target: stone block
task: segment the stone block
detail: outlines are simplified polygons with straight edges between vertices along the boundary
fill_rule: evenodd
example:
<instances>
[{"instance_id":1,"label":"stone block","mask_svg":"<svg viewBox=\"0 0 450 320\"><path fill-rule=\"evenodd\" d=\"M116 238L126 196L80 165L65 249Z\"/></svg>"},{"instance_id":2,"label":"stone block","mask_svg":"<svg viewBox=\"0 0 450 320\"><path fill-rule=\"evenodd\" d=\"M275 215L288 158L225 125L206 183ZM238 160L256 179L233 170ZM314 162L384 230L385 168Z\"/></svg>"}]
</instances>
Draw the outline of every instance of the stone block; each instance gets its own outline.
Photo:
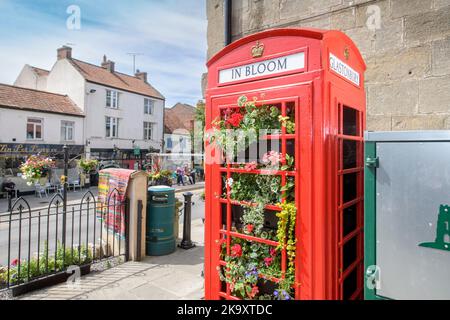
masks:
<instances>
[{"instance_id":1,"label":"stone block","mask_svg":"<svg viewBox=\"0 0 450 320\"><path fill-rule=\"evenodd\" d=\"M345 31L345 34L351 38L358 48L363 56L366 57L374 54L375 53L374 49L376 37L375 39L375 33L364 27L360 27L358 28L350 29Z\"/></svg>"},{"instance_id":2,"label":"stone block","mask_svg":"<svg viewBox=\"0 0 450 320\"><path fill-rule=\"evenodd\" d=\"M413 116L392 116L392 130L396 131L401 130L441 130L445 128L445 124L446 116L432 115L417 115Z\"/></svg>"},{"instance_id":3,"label":"stone block","mask_svg":"<svg viewBox=\"0 0 450 320\"><path fill-rule=\"evenodd\" d=\"M224 44L224 20L223 5L223 1L219 0L210 0L206 2L207 17L208 21L207 32L207 41L208 45L207 56L207 60L211 57L221 49L223 48Z\"/></svg>"},{"instance_id":4,"label":"stone block","mask_svg":"<svg viewBox=\"0 0 450 320\"><path fill-rule=\"evenodd\" d=\"M325 16L313 19L309 19L303 20L292 25L292 27L301 27L310 28L327 29L331 29L331 20L330 16Z\"/></svg>"},{"instance_id":5,"label":"stone block","mask_svg":"<svg viewBox=\"0 0 450 320\"><path fill-rule=\"evenodd\" d=\"M416 15L421 14L428 11L431 11L433 2L433 0L391 0L391 14L393 18L396 18L411 15Z\"/></svg>"},{"instance_id":6,"label":"stone block","mask_svg":"<svg viewBox=\"0 0 450 320\"><path fill-rule=\"evenodd\" d=\"M350 29L355 27L356 23L356 12L355 8L351 8L349 9L343 10L333 14L331 14L331 27L332 29L341 30L345 30Z\"/></svg>"},{"instance_id":7,"label":"stone block","mask_svg":"<svg viewBox=\"0 0 450 320\"><path fill-rule=\"evenodd\" d=\"M367 130L372 131L391 131L391 120L392 122L391 116L374 116L368 115L367 118Z\"/></svg>"},{"instance_id":8,"label":"stone block","mask_svg":"<svg viewBox=\"0 0 450 320\"><path fill-rule=\"evenodd\" d=\"M445 7L450 6L450 0L434 0L434 8L436 9L440 9Z\"/></svg>"},{"instance_id":9,"label":"stone block","mask_svg":"<svg viewBox=\"0 0 450 320\"><path fill-rule=\"evenodd\" d=\"M432 74L436 76L450 75L450 37L443 40L434 41L432 44Z\"/></svg>"},{"instance_id":10,"label":"stone block","mask_svg":"<svg viewBox=\"0 0 450 320\"><path fill-rule=\"evenodd\" d=\"M406 82L397 82L390 84L386 84L372 85L368 86L368 114L373 115L413 115L417 113L418 101L418 85L417 81L408 81Z\"/></svg>"},{"instance_id":11,"label":"stone block","mask_svg":"<svg viewBox=\"0 0 450 320\"><path fill-rule=\"evenodd\" d=\"M430 47L425 45L417 47L391 51L378 55L366 62L367 66L366 76L366 80L368 83L375 82L388 82L394 80L403 80L401 81L423 78L431 73L431 51Z\"/></svg>"},{"instance_id":12,"label":"stone block","mask_svg":"<svg viewBox=\"0 0 450 320\"><path fill-rule=\"evenodd\" d=\"M295 0L281 0L279 8L281 20L288 20L292 21L299 20L319 14L325 13L329 12L330 8L337 5L341 4L341 0L301 0L303 1Z\"/></svg>"},{"instance_id":13,"label":"stone block","mask_svg":"<svg viewBox=\"0 0 450 320\"><path fill-rule=\"evenodd\" d=\"M442 39L450 35L450 10L446 7L442 8L442 9L430 12L427 12L412 16L407 16L404 23L405 27L404 31L405 41L408 46L411 46L439 39Z\"/></svg>"},{"instance_id":14,"label":"stone block","mask_svg":"<svg viewBox=\"0 0 450 320\"><path fill-rule=\"evenodd\" d=\"M419 82L419 113L445 113L450 114L450 76L446 76L448 77L426 79Z\"/></svg>"}]
</instances>

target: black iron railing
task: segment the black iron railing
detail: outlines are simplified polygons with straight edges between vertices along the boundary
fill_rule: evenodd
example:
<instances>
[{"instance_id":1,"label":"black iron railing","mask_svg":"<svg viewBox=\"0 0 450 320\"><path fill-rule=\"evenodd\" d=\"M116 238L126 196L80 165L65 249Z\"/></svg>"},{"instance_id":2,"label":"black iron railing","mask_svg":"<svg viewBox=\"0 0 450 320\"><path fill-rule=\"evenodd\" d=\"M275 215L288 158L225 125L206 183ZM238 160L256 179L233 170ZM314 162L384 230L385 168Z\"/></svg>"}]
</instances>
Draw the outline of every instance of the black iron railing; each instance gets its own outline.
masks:
<instances>
[{"instance_id":1,"label":"black iron railing","mask_svg":"<svg viewBox=\"0 0 450 320\"><path fill-rule=\"evenodd\" d=\"M70 267L77 266L81 267L112 258L123 257L124 261L128 260L128 205L126 201L120 201L119 191L115 189L109 195L105 203L98 202L92 192L87 191L78 203L67 203L62 195L56 193L46 208L38 209L32 209L26 199L20 198L14 202L9 212L0 215L0 290L23 285L57 274L64 273Z\"/></svg>"}]
</instances>

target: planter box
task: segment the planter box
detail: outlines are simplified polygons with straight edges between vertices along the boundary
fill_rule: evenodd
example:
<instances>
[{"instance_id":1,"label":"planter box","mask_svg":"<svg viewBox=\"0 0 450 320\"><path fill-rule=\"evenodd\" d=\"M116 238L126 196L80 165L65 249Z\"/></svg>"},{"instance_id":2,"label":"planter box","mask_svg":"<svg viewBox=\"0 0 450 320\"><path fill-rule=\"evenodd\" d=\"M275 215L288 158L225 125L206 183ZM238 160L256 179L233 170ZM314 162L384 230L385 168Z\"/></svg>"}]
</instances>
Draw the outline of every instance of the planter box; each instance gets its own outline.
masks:
<instances>
[{"instance_id":1,"label":"planter box","mask_svg":"<svg viewBox=\"0 0 450 320\"><path fill-rule=\"evenodd\" d=\"M273 230L277 229L278 218L275 211L265 210L264 217L264 229ZM237 228L242 228L243 226L241 219L244 213L244 207L237 205L232 205L231 209L232 213L232 221L233 225ZM226 226L226 211L227 207L226 204L221 204L222 224Z\"/></svg>"},{"instance_id":2,"label":"planter box","mask_svg":"<svg viewBox=\"0 0 450 320\"><path fill-rule=\"evenodd\" d=\"M14 297L36 290L55 285L61 283L65 282L72 275L65 272L66 271L62 271L57 273L48 275L41 278L38 278L11 288L12 296ZM80 271L82 276L90 273L91 265L86 265L80 266Z\"/></svg>"}]
</instances>

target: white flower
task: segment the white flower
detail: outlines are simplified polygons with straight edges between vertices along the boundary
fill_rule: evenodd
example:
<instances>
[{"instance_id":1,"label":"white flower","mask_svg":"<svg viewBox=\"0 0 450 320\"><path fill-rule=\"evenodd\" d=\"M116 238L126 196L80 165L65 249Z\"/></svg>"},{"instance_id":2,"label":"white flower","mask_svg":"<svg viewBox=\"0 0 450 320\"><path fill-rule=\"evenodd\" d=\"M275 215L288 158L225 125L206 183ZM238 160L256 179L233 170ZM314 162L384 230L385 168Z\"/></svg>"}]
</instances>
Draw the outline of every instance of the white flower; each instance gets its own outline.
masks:
<instances>
[{"instance_id":1,"label":"white flower","mask_svg":"<svg viewBox=\"0 0 450 320\"><path fill-rule=\"evenodd\" d=\"M226 184L228 186L231 188L233 184L234 181L233 178L231 178L231 177L227 179Z\"/></svg>"}]
</instances>

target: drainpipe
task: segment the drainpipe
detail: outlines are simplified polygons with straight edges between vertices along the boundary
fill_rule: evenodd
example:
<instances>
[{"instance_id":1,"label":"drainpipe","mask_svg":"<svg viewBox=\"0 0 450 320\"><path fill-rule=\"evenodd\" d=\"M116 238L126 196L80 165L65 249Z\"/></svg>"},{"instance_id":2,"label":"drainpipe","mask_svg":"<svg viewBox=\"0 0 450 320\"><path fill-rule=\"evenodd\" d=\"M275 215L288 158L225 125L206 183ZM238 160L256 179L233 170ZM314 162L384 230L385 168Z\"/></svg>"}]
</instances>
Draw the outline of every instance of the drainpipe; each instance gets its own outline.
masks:
<instances>
[{"instance_id":1,"label":"drainpipe","mask_svg":"<svg viewBox=\"0 0 450 320\"><path fill-rule=\"evenodd\" d=\"M224 0L224 30L225 42L225 46L229 45L232 41L232 0Z\"/></svg>"}]
</instances>

